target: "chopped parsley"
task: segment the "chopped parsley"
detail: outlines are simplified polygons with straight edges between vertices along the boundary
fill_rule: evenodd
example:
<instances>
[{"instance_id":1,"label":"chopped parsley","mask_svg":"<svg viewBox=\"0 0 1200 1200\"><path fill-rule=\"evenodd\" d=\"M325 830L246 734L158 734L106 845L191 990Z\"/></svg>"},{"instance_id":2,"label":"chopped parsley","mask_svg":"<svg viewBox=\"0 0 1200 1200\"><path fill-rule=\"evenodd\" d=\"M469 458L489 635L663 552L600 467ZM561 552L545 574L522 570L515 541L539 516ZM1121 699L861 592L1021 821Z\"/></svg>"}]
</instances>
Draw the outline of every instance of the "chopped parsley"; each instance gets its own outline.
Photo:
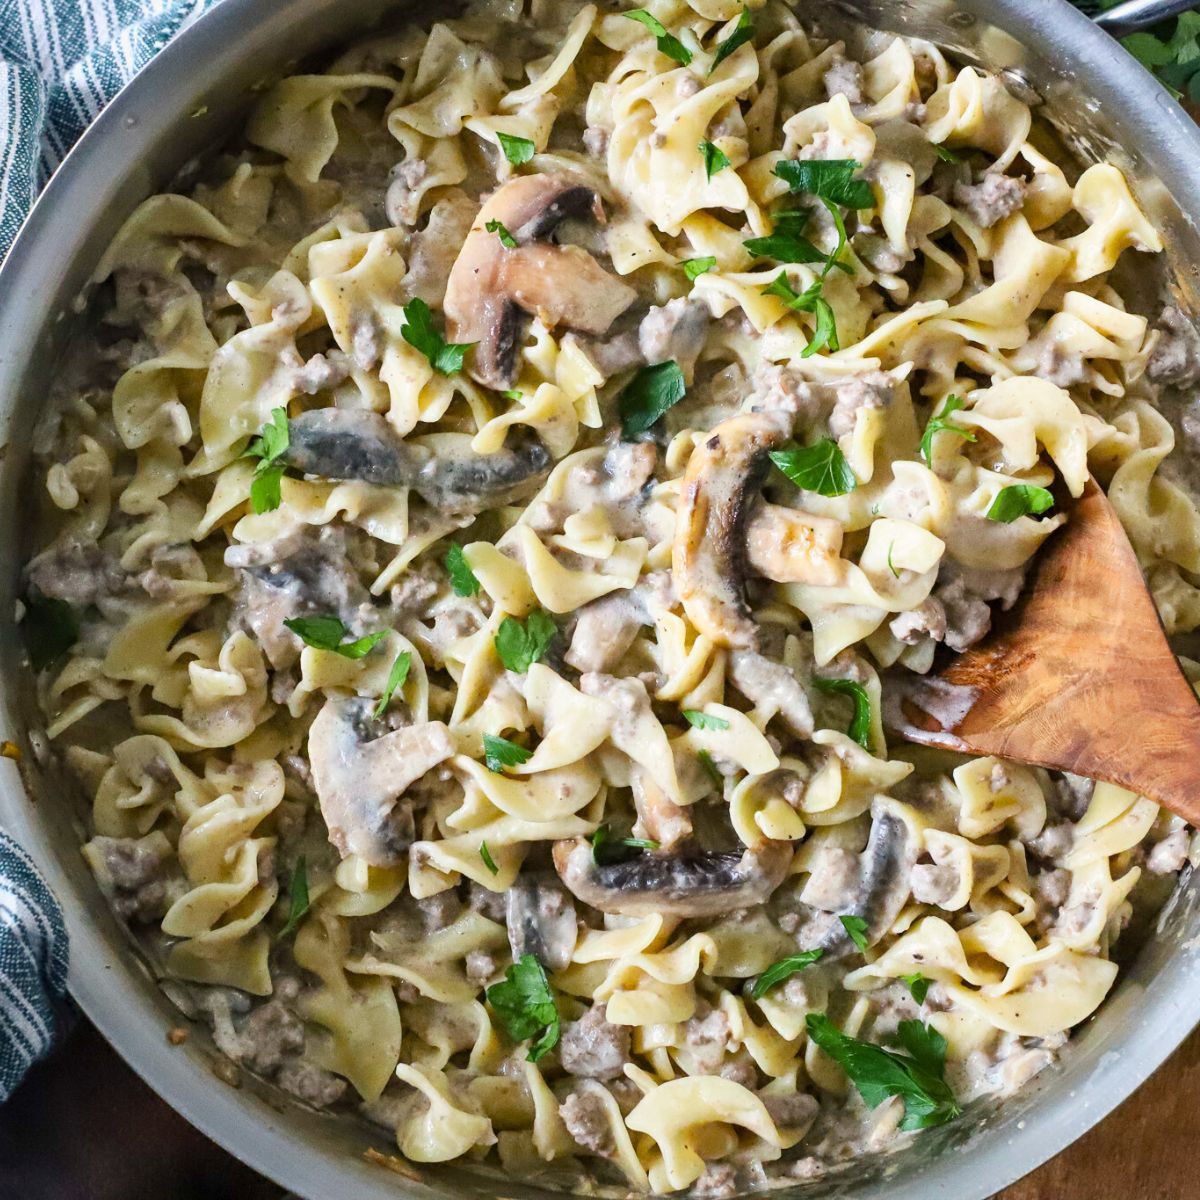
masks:
<instances>
[{"instance_id":1,"label":"chopped parsley","mask_svg":"<svg viewBox=\"0 0 1200 1200\"><path fill-rule=\"evenodd\" d=\"M908 1131L938 1125L957 1117L962 1110L945 1079L946 1039L933 1028L915 1020L899 1022L897 1039L904 1054L846 1035L824 1014L810 1013L806 1019L807 1032L811 1040L842 1067L871 1110L894 1095L903 1098L905 1113L900 1129Z\"/></svg>"},{"instance_id":2,"label":"chopped parsley","mask_svg":"<svg viewBox=\"0 0 1200 1200\"><path fill-rule=\"evenodd\" d=\"M495 773L503 774L506 767L520 765L528 761L532 756L532 751L500 736L484 733L483 744L486 767Z\"/></svg>"},{"instance_id":3,"label":"chopped parsley","mask_svg":"<svg viewBox=\"0 0 1200 1200\"><path fill-rule=\"evenodd\" d=\"M474 343L449 343L434 329L431 310L426 302L418 298L414 298L404 305L403 310L406 324L400 329L403 339L425 356L432 368L441 374L450 375L462 370L466 352Z\"/></svg>"},{"instance_id":4,"label":"chopped parsley","mask_svg":"<svg viewBox=\"0 0 1200 1200\"><path fill-rule=\"evenodd\" d=\"M310 907L310 900L305 856L301 855L297 860L289 885L289 896L290 904L288 920L278 934L278 939L282 940L295 932Z\"/></svg>"},{"instance_id":5,"label":"chopped parsley","mask_svg":"<svg viewBox=\"0 0 1200 1200\"><path fill-rule=\"evenodd\" d=\"M680 264L687 278L692 281L704 274L715 269L717 265L717 260L715 256L705 256L684 261Z\"/></svg>"},{"instance_id":6,"label":"chopped parsley","mask_svg":"<svg viewBox=\"0 0 1200 1200\"><path fill-rule=\"evenodd\" d=\"M616 839L612 837L606 824L601 824L590 837L593 861L598 867L622 861L628 856L623 853L627 850L642 851L659 850L659 842L652 840L629 837Z\"/></svg>"},{"instance_id":7,"label":"chopped parsley","mask_svg":"<svg viewBox=\"0 0 1200 1200\"><path fill-rule=\"evenodd\" d=\"M789 956L774 963L756 979L750 990L751 999L759 1000L772 988L822 957L824 952L820 949L813 949Z\"/></svg>"},{"instance_id":8,"label":"chopped parsley","mask_svg":"<svg viewBox=\"0 0 1200 1200\"><path fill-rule=\"evenodd\" d=\"M822 293L824 275L799 294L790 286L785 272L781 272L771 283L762 289L762 293L779 297L791 310L813 313L815 320L814 331L801 355L806 358L827 347L833 352L840 348L833 309Z\"/></svg>"},{"instance_id":9,"label":"chopped parsley","mask_svg":"<svg viewBox=\"0 0 1200 1200\"><path fill-rule=\"evenodd\" d=\"M924 1004L931 982L919 972L915 972L900 977L907 987L915 1002L920 1005Z\"/></svg>"},{"instance_id":10,"label":"chopped parsley","mask_svg":"<svg viewBox=\"0 0 1200 1200\"><path fill-rule=\"evenodd\" d=\"M728 720L693 709L684 709L681 713L691 726L703 730L728 730L731 724Z\"/></svg>"},{"instance_id":11,"label":"chopped parsley","mask_svg":"<svg viewBox=\"0 0 1200 1200\"><path fill-rule=\"evenodd\" d=\"M976 435L970 430L954 423L948 419L954 413L965 408L965 401L952 394L947 397L941 410L935 415L931 417L925 429L920 442L920 454L926 463L930 463L934 436L941 432L951 433L970 442L976 442Z\"/></svg>"},{"instance_id":12,"label":"chopped parsley","mask_svg":"<svg viewBox=\"0 0 1200 1200\"><path fill-rule=\"evenodd\" d=\"M712 142L706 140L700 142L697 147L703 159L707 178L711 180L714 174L731 166L731 161L725 153Z\"/></svg>"},{"instance_id":13,"label":"chopped parsley","mask_svg":"<svg viewBox=\"0 0 1200 1200\"><path fill-rule=\"evenodd\" d=\"M1054 503L1053 495L1046 489L1035 485L1018 484L1004 487L998 493L986 513L987 519L1002 523L1010 523L1022 516L1040 514L1050 509Z\"/></svg>"},{"instance_id":14,"label":"chopped parsley","mask_svg":"<svg viewBox=\"0 0 1200 1200\"><path fill-rule=\"evenodd\" d=\"M655 36L659 51L679 64L686 66L692 61L692 52L670 33L658 19L644 9L637 9L623 13L622 15L643 25Z\"/></svg>"},{"instance_id":15,"label":"chopped parsley","mask_svg":"<svg viewBox=\"0 0 1200 1200\"><path fill-rule=\"evenodd\" d=\"M865 952L868 946L866 932L868 927L866 920L861 917L853 915L842 915L838 918L846 932L860 952Z\"/></svg>"},{"instance_id":16,"label":"chopped parsley","mask_svg":"<svg viewBox=\"0 0 1200 1200\"><path fill-rule=\"evenodd\" d=\"M499 869L493 858L487 845L486 841L481 841L479 849L479 855L484 864L493 876L498 875Z\"/></svg>"},{"instance_id":17,"label":"chopped parsley","mask_svg":"<svg viewBox=\"0 0 1200 1200\"><path fill-rule=\"evenodd\" d=\"M283 621L284 626L294 633L309 647L333 652L348 659L357 660L366 656L377 643L385 637L387 631L379 631L348 642L344 640L350 631L339 618L332 616L317 616L304 618L290 618Z\"/></svg>"},{"instance_id":18,"label":"chopped parsley","mask_svg":"<svg viewBox=\"0 0 1200 1200\"><path fill-rule=\"evenodd\" d=\"M474 596L479 593L481 585L466 559L462 546L457 543L452 543L445 556L444 565L450 578L452 588L455 594L462 597Z\"/></svg>"},{"instance_id":19,"label":"chopped parsley","mask_svg":"<svg viewBox=\"0 0 1200 1200\"><path fill-rule=\"evenodd\" d=\"M768 454L772 462L796 487L828 497L843 496L856 488L857 481L837 442L830 438L824 438L808 446L787 446Z\"/></svg>"},{"instance_id":20,"label":"chopped parsley","mask_svg":"<svg viewBox=\"0 0 1200 1200\"><path fill-rule=\"evenodd\" d=\"M32 667L37 672L56 662L79 638L79 617L65 600L32 594L25 599L25 611L21 624Z\"/></svg>"},{"instance_id":21,"label":"chopped parsley","mask_svg":"<svg viewBox=\"0 0 1200 1200\"><path fill-rule=\"evenodd\" d=\"M401 651L397 655L389 672L384 691L380 697L373 714L376 719L381 718L389 705L394 694L398 688L402 687L407 678L411 663L411 651Z\"/></svg>"},{"instance_id":22,"label":"chopped parsley","mask_svg":"<svg viewBox=\"0 0 1200 1200\"><path fill-rule=\"evenodd\" d=\"M515 1042L535 1039L527 1055L528 1061L537 1062L559 1042L561 1023L553 992L544 968L534 954L524 954L507 969L504 980L486 989L486 997L508 1037Z\"/></svg>"},{"instance_id":23,"label":"chopped parsley","mask_svg":"<svg viewBox=\"0 0 1200 1200\"><path fill-rule=\"evenodd\" d=\"M497 132L497 138L504 154L509 163L515 166L524 164L533 157L536 147L533 141L524 137Z\"/></svg>"},{"instance_id":24,"label":"chopped parsley","mask_svg":"<svg viewBox=\"0 0 1200 1200\"><path fill-rule=\"evenodd\" d=\"M812 680L813 686L822 693L846 696L853 701L854 713L846 734L865 749L871 751L871 702L864 686L854 680L814 676Z\"/></svg>"},{"instance_id":25,"label":"chopped parsley","mask_svg":"<svg viewBox=\"0 0 1200 1200\"><path fill-rule=\"evenodd\" d=\"M887 556L887 565L894 578L899 578L900 573L895 566L892 559L894 548L894 542L889 544Z\"/></svg>"},{"instance_id":26,"label":"chopped parsley","mask_svg":"<svg viewBox=\"0 0 1200 1200\"><path fill-rule=\"evenodd\" d=\"M835 204L856 209L871 207L875 201L870 185L867 181L854 179L853 174L863 165L854 160L782 160L775 164L773 173L787 184L792 193L814 195Z\"/></svg>"},{"instance_id":27,"label":"chopped parsley","mask_svg":"<svg viewBox=\"0 0 1200 1200\"><path fill-rule=\"evenodd\" d=\"M523 399L524 395L520 390L514 389L508 389L501 392L500 394L511 401L517 402Z\"/></svg>"},{"instance_id":28,"label":"chopped parsley","mask_svg":"<svg viewBox=\"0 0 1200 1200\"><path fill-rule=\"evenodd\" d=\"M701 748L697 755L702 767L713 783L718 787L724 788L724 777L718 769L714 760L709 751Z\"/></svg>"},{"instance_id":29,"label":"chopped parsley","mask_svg":"<svg viewBox=\"0 0 1200 1200\"><path fill-rule=\"evenodd\" d=\"M541 609L535 610L523 621L513 617L504 617L494 640L494 645L504 667L519 674L528 671L529 667L541 659L558 632L556 624L550 615Z\"/></svg>"},{"instance_id":30,"label":"chopped parsley","mask_svg":"<svg viewBox=\"0 0 1200 1200\"><path fill-rule=\"evenodd\" d=\"M752 40L755 35L755 29L748 9L743 5L738 21L730 35L717 45L709 72L710 74L731 54L742 45Z\"/></svg>"},{"instance_id":31,"label":"chopped parsley","mask_svg":"<svg viewBox=\"0 0 1200 1200\"><path fill-rule=\"evenodd\" d=\"M516 248L518 244L515 238L503 223L498 220L489 220L485 225L485 230L490 233L495 233L503 246L508 249Z\"/></svg>"},{"instance_id":32,"label":"chopped parsley","mask_svg":"<svg viewBox=\"0 0 1200 1200\"><path fill-rule=\"evenodd\" d=\"M623 438L628 440L648 430L672 407L685 397L686 387L682 371L674 360L641 368L621 393L618 403Z\"/></svg>"},{"instance_id":33,"label":"chopped parsley","mask_svg":"<svg viewBox=\"0 0 1200 1200\"><path fill-rule=\"evenodd\" d=\"M258 459L250 489L250 498L253 511L259 515L279 509L281 501L281 481L287 464L277 461L289 448L289 430L287 414L285 407L278 407L272 410L270 420L250 442L243 456Z\"/></svg>"},{"instance_id":34,"label":"chopped parsley","mask_svg":"<svg viewBox=\"0 0 1200 1200\"><path fill-rule=\"evenodd\" d=\"M943 145L934 143L932 146L936 156L942 161L954 164L962 162L961 156Z\"/></svg>"}]
</instances>

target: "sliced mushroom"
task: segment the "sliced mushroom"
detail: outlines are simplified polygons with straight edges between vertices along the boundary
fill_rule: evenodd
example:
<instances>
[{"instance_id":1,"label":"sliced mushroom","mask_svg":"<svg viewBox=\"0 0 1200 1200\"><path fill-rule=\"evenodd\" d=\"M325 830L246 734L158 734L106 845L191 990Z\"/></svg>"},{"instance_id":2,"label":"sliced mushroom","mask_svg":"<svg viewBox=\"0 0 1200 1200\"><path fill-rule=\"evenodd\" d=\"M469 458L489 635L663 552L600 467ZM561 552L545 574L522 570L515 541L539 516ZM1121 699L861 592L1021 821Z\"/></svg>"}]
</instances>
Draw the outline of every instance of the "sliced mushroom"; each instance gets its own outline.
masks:
<instances>
[{"instance_id":1,"label":"sliced mushroom","mask_svg":"<svg viewBox=\"0 0 1200 1200\"><path fill-rule=\"evenodd\" d=\"M598 221L604 219L598 196L592 189L559 175L533 175L514 178L499 188L482 207L449 276L444 305L449 340L478 343L468 370L476 380L491 388L506 389L514 382L524 314L536 315L548 328L563 326L593 335L603 334L636 299L635 291L603 269L590 254L579 247L554 245L546 241L564 219L592 216ZM519 245L507 248L486 226L495 221L504 226Z\"/></svg>"},{"instance_id":2,"label":"sliced mushroom","mask_svg":"<svg viewBox=\"0 0 1200 1200\"><path fill-rule=\"evenodd\" d=\"M581 901L605 913L639 916L655 913L686 917L711 917L764 903L784 879L793 857L790 843L770 841L741 852L697 852L689 854L644 853L624 862L596 865L590 844L582 838L556 842L554 849L554 865L567 888Z\"/></svg>"},{"instance_id":3,"label":"sliced mushroom","mask_svg":"<svg viewBox=\"0 0 1200 1200\"><path fill-rule=\"evenodd\" d=\"M819 586L834 586L841 583L846 563L840 556L844 531L840 521L810 514L803 511L764 503L756 508L749 518L746 528L746 544L749 567L759 576L781 583L795 582Z\"/></svg>"},{"instance_id":4,"label":"sliced mushroom","mask_svg":"<svg viewBox=\"0 0 1200 1200\"><path fill-rule=\"evenodd\" d=\"M767 452L785 443L790 434L790 421L784 414L751 412L737 415L717 425L693 451L686 469L677 512L672 558L675 587L688 617L697 630L718 644L735 648L755 648L758 634L743 593L747 567L745 524L751 495L768 467Z\"/></svg>"},{"instance_id":5,"label":"sliced mushroom","mask_svg":"<svg viewBox=\"0 0 1200 1200\"><path fill-rule=\"evenodd\" d=\"M563 970L570 961L578 937L578 922L573 901L557 878L547 875L541 877L519 878L508 891L506 919L509 939L514 961L526 954L533 954L549 971Z\"/></svg>"},{"instance_id":6,"label":"sliced mushroom","mask_svg":"<svg viewBox=\"0 0 1200 1200\"><path fill-rule=\"evenodd\" d=\"M908 823L885 803L877 801L873 808L873 822L867 845L863 853L858 887L853 902L837 916L855 916L867 922L866 937L869 944L874 944L891 928L910 895L912 874L919 850L916 837ZM840 919L817 944L825 952L842 953L852 951L855 946Z\"/></svg>"},{"instance_id":7,"label":"sliced mushroom","mask_svg":"<svg viewBox=\"0 0 1200 1200\"><path fill-rule=\"evenodd\" d=\"M329 840L344 858L354 853L373 866L394 866L413 840L412 809L398 803L407 788L428 771L453 755L455 747L446 724L431 721L398 729L371 740L370 701L335 697L328 699L310 728L307 753L322 814L329 831Z\"/></svg>"},{"instance_id":8,"label":"sliced mushroom","mask_svg":"<svg viewBox=\"0 0 1200 1200\"><path fill-rule=\"evenodd\" d=\"M347 410L331 408L309 411L289 421L289 444L282 461L306 474L328 479L357 480L377 485L411 487L430 505L443 511L470 511L506 503L535 489L552 465L549 451L533 437L485 456L472 451L470 434L445 433L429 435L416 444L404 441L381 414L366 410Z\"/></svg>"}]
</instances>

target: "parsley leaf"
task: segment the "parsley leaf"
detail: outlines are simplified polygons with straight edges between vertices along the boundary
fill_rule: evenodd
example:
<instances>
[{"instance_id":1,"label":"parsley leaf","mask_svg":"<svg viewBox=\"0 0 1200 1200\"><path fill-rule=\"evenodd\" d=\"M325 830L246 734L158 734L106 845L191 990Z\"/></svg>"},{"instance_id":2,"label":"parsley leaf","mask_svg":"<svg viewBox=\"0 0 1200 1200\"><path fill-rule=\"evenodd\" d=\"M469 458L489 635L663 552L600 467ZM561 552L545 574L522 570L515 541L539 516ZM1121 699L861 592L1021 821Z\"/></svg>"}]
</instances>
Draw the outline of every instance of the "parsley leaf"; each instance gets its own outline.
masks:
<instances>
[{"instance_id":1,"label":"parsley leaf","mask_svg":"<svg viewBox=\"0 0 1200 1200\"><path fill-rule=\"evenodd\" d=\"M931 982L919 972L899 977L907 986L913 998L917 1004L924 1004Z\"/></svg>"},{"instance_id":2,"label":"parsley leaf","mask_svg":"<svg viewBox=\"0 0 1200 1200\"><path fill-rule=\"evenodd\" d=\"M864 685L852 680L814 676L812 680L813 686L823 693L847 696L852 699L854 706L854 714L846 734L865 749L871 751L871 702Z\"/></svg>"},{"instance_id":3,"label":"parsley leaf","mask_svg":"<svg viewBox=\"0 0 1200 1200\"><path fill-rule=\"evenodd\" d=\"M692 281L717 267L717 260L715 256L705 256L684 261L680 264L687 278Z\"/></svg>"},{"instance_id":4,"label":"parsley leaf","mask_svg":"<svg viewBox=\"0 0 1200 1200\"><path fill-rule=\"evenodd\" d=\"M50 665L66 653L79 638L79 620L71 606L62 599L45 597L39 594L32 594L25 599L25 613L21 623L33 670L39 671Z\"/></svg>"},{"instance_id":5,"label":"parsley leaf","mask_svg":"<svg viewBox=\"0 0 1200 1200\"><path fill-rule=\"evenodd\" d=\"M718 769L712 756L706 749L700 749L697 756L703 768L710 779L718 788L724 788L724 777Z\"/></svg>"},{"instance_id":6,"label":"parsley leaf","mask_svg":"<svg viewBox=\"0 0 1200 1200\"><path fill-rule=\"evenodd\" d=\"M444 564L449 575L453 591L456 595L464 597L474 596L479 593L481 585L466 559L462 546L452 542L445 557Z\"/></svg>"},{"instance_id":7,"label":"parsley leaf","mask_svg":"<svg viewBox=\"0 0 1200 1200\"><path fill-rule=\"evenodd\" d=\"M483 742L486 768L501 775L505 767L524 764L532 757L532 751L502 737L484 733Z\"/></svg>"},{"instance_id":8,"label":"parsley leaf","mask_svg":"<svg viewBox=\"0 0 1200 1200\"><path fill-rule=\"evenodd\" d=\"M524 393L516 389L508 389L501 392L500 394L506 398L514 402L522 400L524 397Z\"/></svg>"},{"instance_id":9,"label":"parsley leaf","mask_svg":"<svg viewBox=\"0 0 1200 1200\"><path fill-rule=\"evenodd\" d=\"M762 293L780 297L790 310L814 313L815 319L814 333L801 354L803 359L826 347L833 351L839 350L840 345L837 333L835 316L832 308L822 295L823 275L801 293L795 292L788 282L785 272L781 272L771 283L762 289Z\"/></svg>"},{"instance_id":10,"label":"parsley leaf","mask_svg":"<svg viewBox=\"0 0 1200 1200\"><path fill-rule=\"evenodd\" d=\"M860 952L865 952L868 946L866 932L868 927L866 920L861 917L853 915L842 915L838 918L846 932Z\"/></svg>"},{"instance_id":11,"label":"parsley leaf","mask_svg":"<svg viewBox=\"0 0 1200 1200\"><path fill-rule=\"evenodd\" d=\"M610 835L607 824L601 824L590 837L593 862L598 866L606 865L622 861L627 857L622 853L624 849L650 851L659 850L659 842L648 839L640 839L631 837L614 839Z\"/></svg>"},{"instance_id":12,"label":"parsley leaf","mask_svg":"<svg viewBox=\"0 0 1200 1200\"><path fill-rule=\"evenodd\" d=\"M290 908L287 922L278 934L278 940L282 940L296 931L300 923L309 910L310 902L305 856L301 855L297 860L290 880L289 889Z\"/></svg>"},{"instance_id":13,"label":"parsley leaf","mask_svg":"<svg viewBox=\"0 0 1200 1200\"><path fill-rule=\"evenodd\" d=\"M1200 96L1200 14L1192 11L1180 14L1170 36L1165 39L1152 32L1143 31L1133 33L1121 38L1122 45L1158 78L1177 100L1186 97L1195 102ZM1158 28L1164 30L1169 27L1164 24Z\"/></svg>"},{"instance_id":14,"label":"parsley leaf","mask_svg":"<svg viewBox=\"0 0 1200 1200\"><path fill-rule=\"evenodd\" d=\"M729 36L718 44L709 70L710 74L731 54L742 45L752 40L755 35L755 29L748 9L744 5L739 18L734 29Z\"/></svg>"},{"instance_id":15,"label":"parsley leaf","mask_svg":"<svg viewBox=\"0 0 1200 1200\"><path fill-rule=\"evenodd\" d=\"M954 164L961 163L962 157L943 145L934 143L932 146L936 156L942 161Z\"/></svg>"},{"instance_id":16,"label":"parsley leaf","mask_svg":"<svg viewBox=\"0 0 1200 1200\"><path fill-rule=\"evenodd\" d=\"M655 35L659 51L679 64L686 66L692 61L692 52L667 30L659 20L646 10L638 9L625 12L622 15L643 25Z\"/></svg>"},{"instance_id":17,"label":"parsley leaf","mask_svg":"<svg viewBox=\"0 0 1200 1200\"><path fill-rule=\"evenodd\" d=\"M558 632L556 624L550 615L541 609L533 611L524 622L512 617L505 617L500 626L494 641L495 648L505 668L518 673L525 673L532 664L540 660Z\"/></svg>"},{"instance_id":18,"label":"parsley leaf","mask_svg":"<svg viewBox=\"0 0 1200 1200\"><path fill-rule=\"evenodd\" d=\"M705 140L698 143L698 149L703 159L707 178L711 180L714 174L731 166L731 161L725 153L712 142Z\"/></svg>"},{"instance_id":19,"label":"parsley leaf","mask_svg":"<svg viewBox=\"0 0 1200 1200\"><path fill-rule=\"evenodd\" d=\"M900 1129L911 1130L942 1124L960 1115L961 1109L944 1077L946 1041L937 1031L917 1021L900 1022L897 1038L908 1054L903 1054L845 1035L824 1014L810 1013L805 1020L809 1037L844 1069L869 1108L875 1108L889 1097L900 1096L906 1108Z\"/></svg>"},{"instance_id":20,"label":"parsley leaf","mask_svg":"<svg viewBox=\"0 0 1200 1200\"><path fill-rule=\"evenodd\" d=\"M730 728L730 724L728 720L693 709L682 710L682 714L689 724L696 728L704 730L726 730Z\"/></svg>"},{"instance_id":21,"label":"parsley leaf","mask_svg":"<svg viewBox=\"0 0 1200 1200\"><path fill-rule=\"evenodd\" d=\"M820 949L814 949L786 957L774 963L756 979L751 988L750 995L752 999L759 1000L772 988L822 957L824 952Z\"/></svg>"},{"instance_id":22,"label":"parsley leaf","mask_svg":"<svg viewBox=\"0 0 1200 1200\"><path fill-rule=\"evenodd\" d=\"M516 248L518 244L515 238L503 223L498 220L491 220L485 223L485 231L497 234L502 245L506 248Z\"/></svg>"},{"instance_id":23,"label":"parsley leaf","mask_svg":"<svg viewBox=\"0 0 1200 1200\"><path fill-rule=\"evenodd\" d=\"M284 626L297 635L306 645L316 649L331 651L349 659L356 660L363 658L386 634L386 630L372 633L350 642L344 642L348 629L339 618L332 616L317 616L306 618L290 618L283 621Z\"/></svg>"},{"instance_id":24,"label":"parsley leaf","mask_svg":"<svg viewBox=\"0 0 1200 1200\"><path fill-rule=\"evenodd\" d=\"M515 166L524 164L532 158L535 152L535 143L528 138L497 132L497 138L503 152L509 163Z\"/></svg>"},{"instance_id":25,"label":"parsley leaf","mask_svg":"<svg viewBox=\"0 0 1200 1200\"><path fill-rule=\"evenodd\" d=\"M1003 487L993 501L986 514L989 520L1002 523L1009 523L1024 515L1035 515L1045 512L1053 506L1054 500L1052 495L1046 488L1025 484L1019 484Z\"/></svg>"},{"instance_id":26,"label":"parsley leaf","mask_svg":"<svg viewBox=\"0 0 1200 1200\"><path fill-rule=\"evenodd\" d=\"M845 495L856 488L857 481L837 442L830 438L824 438L809 446L788 446L769 453L770 459L779 470L799 488L829 497Z\"/></svg>"},{"instance_id":27,"label":"parsley leaf","mask_svg":"<svg viewBox=\"0 0 1200 1200\"><path fill-rule=\"evenodd\" d=\"M288 450L290 438L286 408L278 407L272 410L270 420L250 442L243 456L258 458L250 490L252 510L259 515L279 509L281 501L281 481L286 465L277 461Z\"/></svg>"},{"instance_id":28,"label":"parsley leaf","mask_svg":"<svg viewBox=\"0 0 1200 1200\"><path fill-rule=\"evenodd\" d=\"M953 394L948 396L940 412L930 418L920 441L920 454L926 463L930 463L934 436L940 432L950 432L970 442L976 442L976 435L971 431L948 420L949 416L965 407L965 401Z\"/></svg>"},{"instance_id":29,"label":"parsley leaf","mask_svg":"<svg viewBox=\"0 0 1200 1200\"><path fill-rule=\"evenodd\" d=\"M799 232L799 223L793 228L781 231L777 224L775 232L767 236L743 240L743 247L757 257L771 258L784 263L810 263L825 262L828 256Z\"/></svg>"},{"instance_id":30,"label":"parsley leaf","mask_svg":"<svg viewBox=\"0 0 1200 1200\"><path fill-rule=\"evenodd\" d=\"M682 371L674 360L641 368L623 390L619 398L618 407L622 423L622 436L627 440L648 430L672 407L685 397L686 387Z\"/></svg>"},{"instance_id":31,"label":"parsley leaf","mask_svg":"<svg viewBox=\"0 0 1200 1200\"><path fill-rule=\"evenodd\" d=\"M397 655L393 663L383 692L372 715L377 719L381 718L389 705L396 690L402 686L407 678L411 663L411 651L401 651Z\"/></svg>"},{"instance_id":32,"label":"parsley leaf","mask_svg":"<svg viewBox=\"0 0 1200 1200\"><path fill-rule=\"evenodd\" d=\"M433 326L431 310L426 302L415 297L403 306L403 311L406 323L401 329L402 338L425 356L433 369L441 374L450 375L462 370L466 352L474 343L459 344L446 342Z\"/></svg>"},{"instance_id":33,"label":"parsley leaf","mask_svg":"<svg viewBox=\"0 0 1200 1200\"><path fill-rule=\"evenodd\" d=\"M486 841L481 841L479 849L479 854L484 864L493 876L498 875L499 869L493 858L487 845Z\"/></svg>"},{"instance_id":34,"label":"parsley leaf","mask_svg":"<svg viewBox=\"0 0 1200 1200\"><path fill-rule=\"evenodd\" d=\"M875 202L870 185L866 180L856 180L851 177L863 165L854 160L782 160L776 163L772 173L786 182L793 193L807 193L846 207L858 209L871 207Z\"/></svg>"},{"instance_id":35,"label":"parsley leaf","mask_svg":"<svg viewBox=\"0 0 1200 1200\"><path fill-rule=\"evenodd\" d=\"M533 954L524 954L507 969L504 980L486 989L485 996L509 1038L516 1043L537 1037L527 1056L528 1061L537 1062L558 1043L561 1029L560 1020L553 992L543 966Z\"/></svg>"}]
</instances>

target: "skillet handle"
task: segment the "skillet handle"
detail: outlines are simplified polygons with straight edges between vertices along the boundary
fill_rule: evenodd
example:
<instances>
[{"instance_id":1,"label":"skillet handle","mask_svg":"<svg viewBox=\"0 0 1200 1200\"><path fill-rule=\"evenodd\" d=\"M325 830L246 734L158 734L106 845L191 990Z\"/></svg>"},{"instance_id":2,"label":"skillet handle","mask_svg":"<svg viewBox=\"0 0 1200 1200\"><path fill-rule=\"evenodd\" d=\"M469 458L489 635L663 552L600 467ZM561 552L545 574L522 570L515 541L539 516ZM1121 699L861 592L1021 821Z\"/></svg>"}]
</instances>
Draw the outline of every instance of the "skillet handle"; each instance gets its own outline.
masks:
<instances>
[{"instance_id":1,"label":"skillet handle","mask_svg":"<svg viewBox=\"0 0 1200 1200\"><path fill-rule=\"evenodd\" d=\"M1133 32L1143 29L1195 7L1197 0L1127 0L1093 17L1094 23L1117 38Z\"/></svg>"}]
</instances>

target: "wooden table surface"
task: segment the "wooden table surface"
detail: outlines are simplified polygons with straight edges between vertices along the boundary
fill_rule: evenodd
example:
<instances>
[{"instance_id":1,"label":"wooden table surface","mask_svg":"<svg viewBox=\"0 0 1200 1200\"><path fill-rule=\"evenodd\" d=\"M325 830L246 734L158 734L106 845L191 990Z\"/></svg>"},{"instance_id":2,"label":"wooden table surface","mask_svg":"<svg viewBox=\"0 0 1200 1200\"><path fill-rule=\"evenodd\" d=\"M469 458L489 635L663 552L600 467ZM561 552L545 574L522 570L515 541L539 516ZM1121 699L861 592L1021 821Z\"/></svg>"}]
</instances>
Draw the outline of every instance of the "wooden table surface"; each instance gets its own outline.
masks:
<instances>
[{"instance_id":1,"label":"wooden table surface","mask_svg":"<svg viewBox=\"0 0 1200 1200\"><path fill-rule=\"evenodd\" d=\"M8 1104L0 1108L0 1200L284 1200L282 1191L217 1148L165 1105L134 1075L86 1022L82 1021L48 1061L38 1066ZM1193 1148L1200 1143L1200 1031L1130 1101L1062 1155L993 1200L1197 1200L1200 1196L1200 1170L1192 1160Z\"/></svg>"}]
</instances>

